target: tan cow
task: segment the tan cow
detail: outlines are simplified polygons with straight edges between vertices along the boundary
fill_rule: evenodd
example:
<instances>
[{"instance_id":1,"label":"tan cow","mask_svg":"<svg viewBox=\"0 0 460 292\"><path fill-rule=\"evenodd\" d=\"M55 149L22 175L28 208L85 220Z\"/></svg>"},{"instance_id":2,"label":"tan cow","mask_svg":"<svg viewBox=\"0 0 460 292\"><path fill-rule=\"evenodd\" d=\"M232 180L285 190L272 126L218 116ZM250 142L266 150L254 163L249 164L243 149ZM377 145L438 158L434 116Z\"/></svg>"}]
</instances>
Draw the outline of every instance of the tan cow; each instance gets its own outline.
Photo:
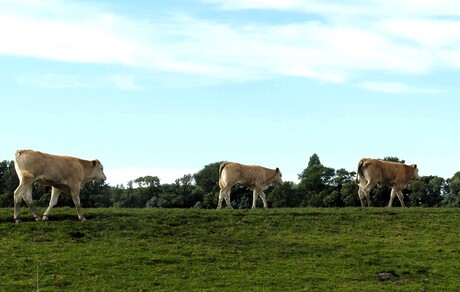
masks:
<instances>
[{"instance_id":1,"label":"tan cow","mask_svg":"<svg viewBox=\"0 0 460 292\"><path fill-rule=\"evenodd\" d=\"M228 208L232 209L230 198L231 189L236 183L249 188L253 191L253 198L252 209L256 208L256 202L258 195L262 199L264 208L268 208L264 191L270 186L276 184L282 184L282 175L279 169L280 168L272 169L254 165L247 165L230 162L224 162L220 165L219 172L219 184L220 188L219 199L217 209L221 209L223 199L225 199Z\"/></svg>"},{"instance_id":2,"label":"tan cow","mask_svg":"<svg viewBox=\"0 0 460 292\"><path fill-rule=\"evenodd\" d=\"M359 183L359 187L358 194L361 202L361 206L365 207L365 198L367 201L367 206L371 205L369 192L376 185L385 185L392 188L388 207L392 207L393 200L397 195L402 207L405 207L404 198L401 190L405 188L410 181L415 179L419 179L418 168L416 164L408 165L400 163L384 161L376 159L363 158L359 162L357 172L357 183Z\"/></svg>"},{"instance_id":3,"label":"tan cow","mask_svg":"<svg viewBox=\"0 0 460 292\"><path fill-rule=\"evenodd\" d=\"M34 181L44 186L47 185L52 187L49 206L45 212L42 219L47 220L52 208L56 205L61 192L70 194L75 205L78 217L82 221L86 221L81 211L80 202L80 189L82 185L91 180L98 180L105 181L106 177L103 171L103 167L99 160L94 160L90 161L68 156L61 156L49 154L31 150L17 150L15 156L15 167L20 183L14 193L14 218L17 223L20 223L19 215L21 199L25 201L30 208L36 220L39 221L40 217L34 205L32 197L32 188Z\"/></svg>"}]
</instances>

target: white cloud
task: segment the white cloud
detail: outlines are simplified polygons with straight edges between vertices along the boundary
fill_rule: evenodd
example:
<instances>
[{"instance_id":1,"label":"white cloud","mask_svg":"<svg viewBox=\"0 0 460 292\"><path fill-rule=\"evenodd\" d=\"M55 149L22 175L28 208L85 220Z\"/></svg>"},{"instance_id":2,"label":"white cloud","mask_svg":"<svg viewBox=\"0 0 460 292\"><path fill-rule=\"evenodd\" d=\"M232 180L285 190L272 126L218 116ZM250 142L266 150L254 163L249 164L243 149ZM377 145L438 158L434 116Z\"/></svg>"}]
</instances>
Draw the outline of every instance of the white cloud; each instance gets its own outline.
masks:
<instances>
[{"instance_id":1,"label":"white cloud","mask_svg":"<svg viewBox=\"0 0 460 292\"><path fill-rule=\"evenodd\" d=\"M435 1L429 0L389 0L359 1L350 1L332 0L328 1L316 0L302 1L304 0L288 0L284 1L270 0L235 0L231 1L223 0L202 0L202 2L216 5L224 10L273 10L292 11L308 13L325 14L348 17L353 16L389 16L396 17L401 15L408 16L430 16L434 14L441 16L450 16L460 14L460 2L453 0L439 0Z\"/></svg>"},{"instance_id":2,"label":"white cloud","mask_svg":"<svg viewBox=\"0 0 460 292\"><path fill-rule=\"evenodd\" d=\"M0 7L4 6L9 9L0 9L0 54L10 54L73 62L115 64L143 67L147 69L198 75L217 81L242 81L280 76L295 76L317 79L335 83L343 83L364 78L369 71L399 74L426 74L443 67L460 68L460 22L453 19L444 21L438 17L460 12L460 4L452 1L413 1L375 1L360 3L288 0L290 1L225 1L209 0L203 2L217 4L208 6L232 10L261 9L303 12L307 14L304 22L274 23L250 21L243 23L202 19L183 14L168 15L158 19L132 19L126 16L114 14L98 6L75 4L69 7L58 1L42 1L38 10L34 1L0 2ZM111 76L114 86L127 90L138 90L142 88L133 76ZM308 14L318 15L320 20L308 20Z\"/></svg>"},{"instance_id":3,"label":"white cloud","mask_svg":"<svg viewBox=\"0 0 460 292\"><path fill-rule=\"evenodd\" d=\"M101 22L94 22L90 21L81 23L75 23L62 20L29 19L19 16L11 17L7 16L0 16L0 37L3 41L0 44L0 53L7 54L29 56L63 61L80 62L85 62L133 64L134 62L133 58L135 50L132 43L123 38L100 26Z\"/></svg>"},{"instance_id":4,"label":"white cloud","mask_svg":"<svg viewBox=\"0 0 460 292\"><path fill-rule=\"evenodd\" d=\"M456 45L460 39L460 22L449 20L416 19L392 19L381 23L382 27L392 34L408 41L412 41L418 44L430 47L430 48L445 47L451 45Z\"/></svg>"},{"instance_id":5,"label":"white cloud","mask_svg":"<svg viewBox=\"0 0 460 292\"><path fill-rule=\"evenodd\" d=\"M439 92L435 89L416 87L410 86L402 83L396 82L372 82L366 81L368 82L363 82L359 84L359 87L375 91L387 93L406 93L429 94L434 94Z\"/></svg>"},{"instance_id":6,"label":"white cloud","mask_svg":"<svg viewBox=\"0 0 460 292\"><path fill-rule=\"evenodd\" d=\"M79 88L88 87L88 84L82 81L78 76L74 75L44 74L46 75L21 75L16 77L16 81L22 85L43 89L49 89L72 88Z\"/></svg>"},{"instance_id":7,"label":"white cloud","mask_svg":"<svg viewBox=\"0 0 460 292\"><path fill-rule=\"evenodd\" d=\"M84 77L76 74L50 74L41 75L25 74L16 76L15 79L21 85L35 88L44 89L78 88L114 88L127 91L137 91L145 89L136 80L135 76L120 74L107 75L103 77L93 76L88 76Z\"/></svg>"}]
</instances>

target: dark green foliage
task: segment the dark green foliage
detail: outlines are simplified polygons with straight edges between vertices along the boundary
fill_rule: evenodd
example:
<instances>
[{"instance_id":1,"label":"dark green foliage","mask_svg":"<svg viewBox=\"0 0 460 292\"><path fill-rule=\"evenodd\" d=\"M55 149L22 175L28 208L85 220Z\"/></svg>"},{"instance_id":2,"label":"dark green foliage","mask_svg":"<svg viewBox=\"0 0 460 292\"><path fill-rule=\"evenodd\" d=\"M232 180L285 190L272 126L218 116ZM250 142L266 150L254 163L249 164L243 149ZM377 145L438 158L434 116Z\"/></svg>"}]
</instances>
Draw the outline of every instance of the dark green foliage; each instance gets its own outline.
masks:
<instances>
[{"instance_id":1,"label":"dark green foliage","mask_svg":"<svg viewBox=\"0 0 460 292\"><path fill-rule=\"evenodd\" d=\"M431 207L439 207L443 199L443 195L445 194L446 183L444 179L440 177L434 176L423 176L419 180L411 182L408 188L409 192L408 197L410 206Z\"/></svg>"},{"instance_id":2,"label":"dark green foliage","mask_svg":"<svg viewBox=\"0 0 460 292\"><path fill-rule=\"evenodd\" d=\"M270 207L277 208L292 208L300 206L302 202L303 196L303 192L292 182L288 181L283 183L283 184L275 187L270 193L267 200Z\"/></svg>"},{"instance_id":3,"label":"dark green foliage","mask_svg":"<svg viewBox=\"0 0 460 292\"><path fill-rule=\"evenodd\" d=\"M219 169L221 162L215 162L204 166L204 168L193 175L193 179L195 180L196 185L200 187L205 193L209 193L214 192L214 193L219 192L219 186L218 182L219 176Z\"/></svg>"},{"instance_id":4,"label":"dark green foliage","mask_svg":"<svg viewBox=\"0 0 460 292\"><path fill-rule=\"evenodd\" d=\"M342 200L345 206L353 206L357 207L360 206L360 202L359 198L357 194L359 188L355 181L354 180L346 183L342 185L341 191L340 191L342 195Z\"/></svg>"},{"instance_id":5,"label":"dark green foliage","mask_svg":"<svg viewBox=\"0 0 460 292\"><path fill-rule=\"evenodd\" d=\"M82 207L163 208L197 208L212 209L216 208L219 191L218 179L220 162L206 164L203 169L192 175L188 173L171 184L161 184L158 176L144 176L128 182L126 187L122 185L111 187L104 183L98 182L90 182L83 186L81 193ZM289 181L280 186L272 187L265 191L270 208L321 207L332 207L361 206L357 195L358 187L355 181L356 173L342 168L337 170L322 165L319 156L315 153L310 158L306 167L299 175L300 182L296 184ZM460 207L460 171L450 179L445 180L436 176L426 176L417 181L411 182L407 189L403 190L405 203L410 206L437 207L441 206L452 207ZM19 183L14 167L13 161L1 161L0 166L0 207L13 207L13 193ZM232 190L231 200L233 208L246 209L251 207L253 198L252 191L236 185ZM390 198L390 188L383 186L373 188L370 194L372 205L376 207L386 207ZM33 196L37 206L48 206L51 188L34 185ZM66 194L61 194L57 207L73 206L73 202L70 196ZM382 160L396 162L405 162L396 157L390 156ZM257 207L262 207L259 197L256 202ZM394 200L394 206L399 207L399 200Z\"/></svg>"},{"instance_id":6,"label":"dark green foliage","mask_svg":"<svg viewBox=\"0 0 460 292\"><path fill-rule=\"evenodd\" d=\"M300 182L299 185L299 189L304 192L305 196L301 206L322 207L334 207L345 206L345 202L341 190L344 184L346 184L353 180L355 176L355 172L349 172L344 169L340 169L336 171L332 168L323 166L321 163L317 154L313 154L310 158L307 168L299 175Z\"/></svg>"},{"instance_id":7,"label":"dark green foliage","mask_svg":"<svg viewBox=\"0 0 460 292\"><path fill-rule=\"evenodd\" d=\"M450 207L460 207L460 171L456 172L452 178L447 180L445 190L446 188L446 194L443 199L442 204L443 206Z\"/></svg>"},{"instance_id":8,"label":"dark green foliage","mask_svg":"<svg viewBox=\"0 0 460 292\"><path fill-rule=\"evenodd\" d=\"M404 165L405 161L406 160L401 160L397 157L393 156L389 156L385 157L381 160L392 162L396 162L403 163Z\"/></svg>"},{"instance_id":9,"label":"dark green foliage","mask_svg":"<svg viewBox=\"0 0 460 292\"><path fill-rule=\"evenodd\" d=\"M14 203L13 197L13 193L19 184L19 180L17 176L16 172L14 168L14 162L5 160L0 163L0 207L12 207Z\"/></svg>"}]
</instances>

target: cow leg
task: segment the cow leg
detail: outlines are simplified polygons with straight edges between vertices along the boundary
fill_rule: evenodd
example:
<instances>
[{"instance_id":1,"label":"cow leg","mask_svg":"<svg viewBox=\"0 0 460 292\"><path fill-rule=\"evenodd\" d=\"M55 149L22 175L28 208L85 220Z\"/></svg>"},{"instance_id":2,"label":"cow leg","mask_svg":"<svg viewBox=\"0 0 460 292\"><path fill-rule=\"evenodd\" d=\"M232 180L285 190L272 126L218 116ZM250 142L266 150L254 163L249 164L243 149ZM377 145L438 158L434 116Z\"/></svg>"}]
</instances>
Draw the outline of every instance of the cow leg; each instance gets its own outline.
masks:
<instances>
[{"instance_id":1,"label":"cow leg","mask_svg":"<svg viewBox=\"0 0 460 292\"><path fill-rule=\"evenodd\" d=\"M377 184L377 181L371 180L370 179L367 183L364 181L360 183L360 186L358 192L359 197L361 202L361 206L364 207L365 205L364 197L367 201L367 206L369 207L371 206L370 193L371 189Z\"/></svg>"},{"instance_id":2,"label":"cow leg","mask_svg":"<svg viewBox=\"0 0 460 292\"><path fill-rule=\"evenodd\" d=\"M367 183L367 181L361 180L360 179L359 184L358 195L360 200L361 206L361 207L365 207L366 192L365 194L364 190L365 186Z\"/></svg>"},{"instance_id":3,"label":"cow leg","mask_svg":"<svg viewBox=\"0 0 460 292\"><path fill-rule=\"evenodd\" d=\"M268 205L266 201L266 196L263 191L262 191L255 189L253 191L253 198L252 209L254 209L256 208L256 204L258 196L262 199L264 208L267 209L268 207Z\"/></svg>"},{"instance_id":4,"label":"cow leg","mask_svg":"<svg viewBox=\"0 0 460 292\"><path fill-rule=\"evenodd\" d=\"M404 198L403 193L400 191L399 191L396 193L401 204L401 207L405 207Z\"/></svg>"},{"instance_id":5,"label":"cow leg","mask_svg":"<svg viewBox=\"0 0 460 292\"><path fill-rule=\"evenodd\" d=\"M227 206L228 209L233 209L233 207L231 203L230 195L231 191L231 188L227 188L229 189L225 192L224 191L224 196Z\"/></svg>"},{"instance_id":6,"label":"cow leg","mask_svg":"<svg viewBox=\"0 0 460 292\"><path fill-rule=\"evenodd\" d=\"M219 193L219 199L217 209L221 209L222 207L222 202L225 198L226 205L227 203L227 208L232 209L233 209L232 205L231 204L230 197L231 187L225 186L227 187L222 188Z\"/></svg>"},{"instance_id":7,"label":"cow leg","mask_svg":"<svg viewBox=\"0 0 460 292\"><path fill-rule=\"evenodd\" d=\"M32 193L32 186L29 187L31 188L28 188L26 193L24 197L23 198L31 210L36 221L40 221L41 219L41 217L37 211L35 206L33 202Z\"/></svg>"},{"instance_id":8,"label":"cow leg","mask_svg":"<svg viewBox=\"0 0 460 292\"><path fill-rule=\"evenodd\" d=\"M362 188L360 184L360 186L358 191L358 195L361 203L361 207L365 207L365 201L367 197L366 194Z\"/></svg>"},{"instance_id":9,"label":"cow leg","mask_svg":"<svg viewBox=\"0 0 460 292\"><path fill-rule=\"evenodd\" d=\"M47 209L43 215L42 220L47 220L52 208L57 204L61 191L58 189L54 187L52 187L50 203Z\"/></svg>"},{"instance_id":10,"label":"cow leg","mask_svg":"<svg viewBox=\"0 0 460 292\"><path fill-rule=\"evenodd\" d=\"M371 207L370 192L368 192L367 194L366 192L367 206L370 207Z\"/></svg>"},{"instance_id":11,"label":"cow leg","mask_svg":"<svg viewBox=\"0 0 460 292\"><path fill-rule=\"evenodd\" d=\"M74 188L71 192L72 199L75 205L77 214L80 221L84 222L86 220L83 215L81 209L79 193L80 195L80 188L78 187L79 188Z\"/></svg>"},{"instance_id":12,"label":"cow leg","mask_svg":"<svg viewBox=\"0 0 460 292\"><path fill-rule=\"evenodd\" d=\"M256 207L256 202L259 194L257 190L253 190L253 196L252 209L255 209Z\"/></svg>"},{"instance_id":13,"label":"cow leg","mask_svg":"<svg viewBox=\"0 0 460 292\"><path fill-rule=\"evenodd\" d=\"M390 196L390 200L388 206L388 207L392 207L393 201L396 195L397 191L396 192L394 188L392 188Z\"/></svg>"},{"instance_id":14,"label":"cow leg","mask_svg":"<svg viewBox=\"0 0 460 292\"><path fill-rule=\"evenodd\" d=\"M264 192L260 192L259 195L263 202L264 209L268 209L268 205L266 200L266 196Z\"/></svg>"},{"instance_id":15,"label":"cow leg","mask_svg":"<svg viewBox=\"0 0 460 292\"><path fill-rule=\"evenodd\" d=\"M25 190L25 186L21 184L16 188L16 189L14 192L14 219L16 223L20 223L21 221L19 218L20 211L20 207Z\"/></svg>"},{"instance_id":16,"label":"cow leg","mask_svg":"<svg viewBox=\"0 0 460 292\"><path fill-rule=\"evenodd\" d=\"M26 183L21 182L17 189L15 190L14 195L14 220L18 223L22 221L19 219L20 207L21 199L23 199L29 207L34 216L36 221L39 221L41 218L37 211L33 202L32 195L32 183L34 182Z\"/></svg>"},{"instance_id":17,"label":"cow leg","mask_svg":"<svg viewBox=\"0 0 460 292\"><path fill-rule=\"evenodd\" d=\"M217 209L221 209L222 207L223 195L222 188L219 193L219 195Z\"/></svg>"},{"instance_id":18,"label":"cow leg","mask_svg":"<svg viewBox=\"0 0 460 292\"><path fill-rule=\"evenodd\" d=\"M367 207L371 207L370 192L371 191L367 192L363 189L361 189L357 192L359 192L360 202L361 200L361 206L364 207L366 206L366 201L367 203Z\"/></svg>"}]
</instances>

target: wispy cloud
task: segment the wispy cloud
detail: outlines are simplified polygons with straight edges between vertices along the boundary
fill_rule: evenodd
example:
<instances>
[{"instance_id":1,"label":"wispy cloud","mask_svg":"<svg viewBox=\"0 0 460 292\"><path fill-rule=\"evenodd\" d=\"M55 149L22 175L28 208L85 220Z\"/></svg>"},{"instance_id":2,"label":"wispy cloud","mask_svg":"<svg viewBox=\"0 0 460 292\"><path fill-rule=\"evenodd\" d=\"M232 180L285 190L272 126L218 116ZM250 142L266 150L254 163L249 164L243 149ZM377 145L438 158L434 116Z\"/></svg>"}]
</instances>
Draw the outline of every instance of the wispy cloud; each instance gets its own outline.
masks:
<instances>
[{"instance_id":1,"label":"wispy cloud","mask_svg":"<svg viewBox=\"0 0 460 292\"><path fill-rule=\"evenodd\" d=\"M48 74L38 76L36 75L20 75L16 77L16 81L20 84L25 86L38 88L43 89L49 89L72 88L83 88L88 87L88 84L81 80L81 78L75 75Z\"/></svg>"},{"instance_id":2,"label":"wispy cloud","mask_svg":"<svg viewBox=\"0 0 460 292\"><path fill-rule=\"evenodd\" d=\"M363 1L347 1L333 0L329 1L315 0L304 1L302 0L288 0L284 1L270 0L235 0L231 1L221 0L200 0L205 3L213 4L225 10L268 10L299 11L307 13L314 13L326 15L343 16L385 16L397 17L402 15L407 17L416 16L423 16L423 17L435 15L440 16L447 16L458 15L460 12L460 2L453 0L440 0L436 1L428 0L378 0L362 2Z\"/></svg>"},{"instance_id":3,"label":"wispy cloud","mask_svg":"<svg viewBox=\"0 0 460 292\"><path fill-rule=\"evenodd\" d=\"M111 74L104 76L81 76L77 74L50 74L40 75L24 74L16 76L15 79L18 83L24 86L42 89L52 89L75 88L113 88L126 91L137 91L145 89L136 79L136 77L131 75L117 74Z\"/></svg>"},{"instance_id":4,"label":"wispy cloud","mask_svg":"<svg viewBox=\"0 0 460 292\"><path fill-rule=\"evenodd\" d=\"M227 19L220 21L181 13L164 15L157 19L135 19L111 12L107 7L77 4L68 7L66 3L55 1L40 1L40 9L31 1L0 2L0 26L0 54L11 54L71 62L113 64L142 67L153 70L199 75L212 79L224 81L242 81L280 76L295 76L317 79L335 83L355 82L364 84L366 88L377 88L376 84L364 82L368 72L382 72L403 75L426 74L444 68L460 69L460 20L443 18L460 13L460 1L371 1L363 3L336 1L308 1L290 0L284 1L262 0L244 1L202 0L210 9L221 10L272 10L281 13L305 13L305 21L276 23L250 21L244 22L233 22ZM124 77L113 80L122 88L136 90L140 88L136 80ZM309 15L319 16L310 19Z\"/></svg>"},{"instance_id":5,"label":"wispy cloud","mask_svg":"<svg viewBox=\"0 0 460 292\"><path fill-rule=\"evenodd\" d=\"M374 91L382 92L387 93L406 93L427 94L435 94L439 92L438 90L434 89L417 87L397 82L373 82L367 81L359 84L359 87Z\"/></svg>"}]
</instances>

